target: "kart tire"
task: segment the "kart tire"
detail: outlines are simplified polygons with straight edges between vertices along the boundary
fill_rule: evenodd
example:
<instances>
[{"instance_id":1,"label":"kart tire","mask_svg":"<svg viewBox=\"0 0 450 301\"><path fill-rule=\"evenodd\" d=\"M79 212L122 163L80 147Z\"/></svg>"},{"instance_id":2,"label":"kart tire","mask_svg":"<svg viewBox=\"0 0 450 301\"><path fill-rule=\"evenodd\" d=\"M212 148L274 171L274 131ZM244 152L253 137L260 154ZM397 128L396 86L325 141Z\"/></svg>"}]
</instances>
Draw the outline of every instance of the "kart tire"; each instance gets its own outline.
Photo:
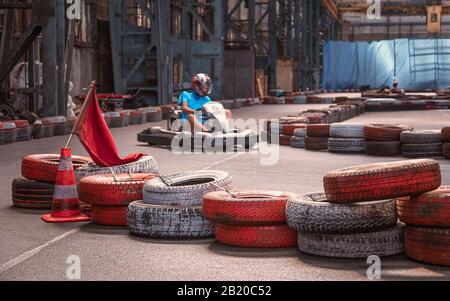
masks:
<instances>
[{"instance_id":1,"label":"kart tire","mask_svg":"<svg viewBox=\"0 0 450 301\"><path fill-rule=\"evenodd\" d=\"M93 205L91 211L91 218L92 222L101 225L107 226L126 227L127 225L127 206L103 206Z\"/></svg>"},{"instance_id":2,"label":"kart tire","mask_svg":"<svg viewBox=\"0 0 450 301\"><path fill-rule=\"evenodd\" d=\"M450 229L410 226L408 225L405 230L405 252L408 257L416 261L434 265L445 266L450 267Z\"/></svg>"},{"instance_id":3,"label":"kart tire","mask_svg":"<svg viewBox=\"0 0 450 301\"><path fill-rule=\"evenodd\" d=\"M387 141L381 142L367 141L366 144L366 154L370 156L391 156L393 157L401 155L401 143L398 141Z\"/></svg>"},{"instance_id":4,"label":"kart tire","mask_svg":"<svg viewBox=\"0 0 450 301\"><path fill-rule=\"evenodd\" d=\"M404 157L411 158L425 158L442 157L443 153L443 144L441 143L436 143L430 144L432 143L428 144L406 144L402 145L402 154Z\"/></svg>"},{"instance_id":5,"label":"kart tire","mask_svg":"<svg viewBox=\"0 0 450 301\"><path fill-rule=\"evenodd\" d=\"M54 183L56 180L57 170L59 165L60 155L46 154L38 154L36 155L30 155L23 158L21 166L22 176L27 179L51 183ZM73 167L75 171L80 168L92 162L90 158L81 156L77 156L73 155L72 160Z\"/></svg>"},{"instance_id":6,"label":"kart tire","mask_svg":"<svg viewBox=\"0 0 450 301\"><path fill-rule=\"evenodd\" d=\"M145 183L143 190L143 199L144 203L152 205L181 206L185 207L192 206L201 206L203 198L206 194L223 189L232 189L232 178L230 174L222 171L211 171L198 171L175 174L159 177Z\"/></svg>"},{"instance_id":7,"label":"kart tire","mask_svg":"<svg viewBox=\"0 0 450 301\"><path fill-rule=\"evenodd\" d=\"M404 247L403 243L404 233L404 225L399 224L395 227L385 230L367 233L343 234L336 235L307 233L303 232L298 232L298 246L300 251L307 254L325 257L336 258L346 258L350 259L367 258L372 255L383 257L399 255L404 253Z\"/></svg>"},{"instance_id":8,"label":"kart tire","mask_svg":"<svg viewBox=\"0 0 450 301\"><path fill-rule=\"evenodd\" d=\"M288 226L297 231L321 234L345 234L371 232L379 231L393 227L397 224L397 217L395 200L388 200L373 202L365 202L346 205L329 203L324 193L311 193L296 197L291 197L288 202L286 210Z\"/></svg>"},{"instance_id":9,"label":"kart tire","mask_svg":"<svg viewBox=\"0 0 450 301\"><path fill-rule=\"evenodd\" d=\"M400 137L402 132L406 131L410 131L413 129L409 126L405 125L399 125L377 124L370 124L365 126L364 131L364 136L367 141L400 141Z\"/></svg>"},{"instance_id":10,"label":"kart tire","mask_svg":"<svg viewBox=\"0 0 450 301\"><path fill-rule=\"evenodd\" d=\"M330 133L331 137L336 138L364 138L364 129L365 125L363 124L332 124L330 128Z\"/></svg>"},{"instance_id":11,"label":"kart tire","mask_svg":"<svg viewBox=\"0 0 450 301\"><path fill-rule=\"evenodd\" d=\"M284 146L290 146L291 136L282 135L281 133L279 140L279 145Z\"/></svg>"},{"instance_id":12,"label":"kart tire","mask_svg":"<svg viewBox=\"0 0 450 301\"><path fill-rule=\"evenodd\" d=\"M154 174L129 174L116 175L116 179L111 175L95 175L81 179L78 188L80 200L91 205L104 206L128 206L132 201L142 200L143 196L143 188L145 182L154 178Z\"/></svg>"},{"instance_id":13,"label":"kart tire","mask_svg":"<svg viewBox=\"0 0 450 301\"><path fill-rule=\"evenodd\" d=\"M441 132L442 138L442 142L446 143L450 143L450 127L444 127Z\"/></svg>"},{"instance_id":14,"label":"kart tire","mask_svg":"<svg viewBox=\"0 0 450 301\"><path fill-rule=\"evenodd\" d=\"M136 201L129 205L127 214L128 226L131 234L139 237L148 238L173 239L189 239L208 238L214 236L214 225L202 216L200 206L192 207L167 206L151 205L146 204L141 201Z\"/></svg>"},{"instance_id":15,"label":"kart tire","mask_svg":"<svg viewBox=\"0 0 450 301\"><path fill-rule=\"evenodd\" d=\"M235 197L224 191L218 191L207 194L203 197L203 204L202 211L205 218L215 223L230 225L245 226L261 225L286 224L286 205L290 194L279 192L264 191L234 192Z\"/></svg>"},{"instance_id":16,"label":"kart tire","mask_svg":"<svg viewBox=\"0 0 450 301\"><path fill-rule=\"evenodd\" d=\"M112 167L115 174L157 174L159 171L158 165L155 159L151 156L145 156L138 160L138 161L123 165ZM91 176L100 175L111 174L110 168L99 167L93 163L82 167L75 170L75 174L78 184L83 178Z\"/></svg>"},{"instance_id":17,"label":"kart tire","mask_svg":"<svg viewBox=\"0 0 450 301\"><path fill-rule=\"evenodd\" d=\"M240 247L255 248L287 248L294 247L298 244L296 240L297 236L295 231L291 229L286 225L258 226L237 226L216 224L216 240L222 244Z\"/></svg>"},{"instance_id":18,"label":"kart tire","mask_svg":"<svg viewBox=\"0 0 450 301\"><path fill-rule=\"evenodd\" d=\"M366 142L364 139L356 138L330 138L328 141L328 148L329 152L336 153L364 153L366 148Z\"/></svg>"},{"instance_id":19,"label":"kart tire","mask_svg":"<svg viewBox=\"0 0 450 301\"><path fill-rule=\"evenodd\" d=\"M441 186L441 173L439 163L434 160L421 159L421 160L402 161L387 163L379 163L357 166L330 172L324 178L324 182L325 192L328 200L333 203L350 203L391 199L399 197L414 196L435 190Z\"/></svg>"},{"instance_id":20,"label":"kart tire","mask_svg":"<svg viewBox=\"0 0 450 301\"><path fill-rule=\"evenodd\" d=\"M308 125L306 128L306 132L308 137L329 137L330 135L330 124L311 124L313 125Z\"/></svg>"},{"instance_id":21,"label":"kart tire","mask_svg":"<svg viewBox=\"0 0 450 301\"><path fill-rule=\"evenodd\" d=\"M438 144L442 143L442 136L441 131L427 130L429 131L406 131L401 133L401 142L404 144Z\"/></svg>"},{"instance_id":22,"label":"kart tire","mask_svg":"<svg viewBox=\"0 0 450 301\"><path fill-rule=\"evenodd\" d=\"M433 227L450 228L450 187L445 187L445 186L433 191L418 196L399 198L397 201L397 208L400 220L408 225L425 226Z\"/></svg>"},{"instance_id":23,"label":"kart tire","mask_svg":"<svg viewBox=\"0 0 450 301\"><path fill-rule=\"evenodd\" d=\"M326 150L328 149L328 137L306 137L305 140L305 149L313 151Z\"/></svg>"}]
</instances>

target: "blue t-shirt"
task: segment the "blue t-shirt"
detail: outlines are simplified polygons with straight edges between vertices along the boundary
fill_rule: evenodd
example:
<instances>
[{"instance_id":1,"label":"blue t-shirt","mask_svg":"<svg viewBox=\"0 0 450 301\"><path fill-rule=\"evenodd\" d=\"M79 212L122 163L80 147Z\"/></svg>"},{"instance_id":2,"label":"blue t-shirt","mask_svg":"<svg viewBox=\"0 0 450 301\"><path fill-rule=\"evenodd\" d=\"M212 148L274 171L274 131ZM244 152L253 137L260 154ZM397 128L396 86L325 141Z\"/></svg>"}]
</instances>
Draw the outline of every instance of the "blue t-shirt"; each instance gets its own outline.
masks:
<instances>
[{"instance_id":1,"label":"blue t-shirt","mask_svg":"<svg viewBox=\"0 0 450 301\"><path fill-rule=\"evenodd\" d=\"M197 93L193 92L185 91L180 95L179 100L179 106L183 106L181 105L186 102L189 108L196 111L201 109L205 104L211 102L211 98L208 96L199 96ZM183 120L187 120L187 114L183 112L182 117ZM202 120L203 124L205 122L204 118L206 117L204 115Z\"/></svg>"}]
</instances>

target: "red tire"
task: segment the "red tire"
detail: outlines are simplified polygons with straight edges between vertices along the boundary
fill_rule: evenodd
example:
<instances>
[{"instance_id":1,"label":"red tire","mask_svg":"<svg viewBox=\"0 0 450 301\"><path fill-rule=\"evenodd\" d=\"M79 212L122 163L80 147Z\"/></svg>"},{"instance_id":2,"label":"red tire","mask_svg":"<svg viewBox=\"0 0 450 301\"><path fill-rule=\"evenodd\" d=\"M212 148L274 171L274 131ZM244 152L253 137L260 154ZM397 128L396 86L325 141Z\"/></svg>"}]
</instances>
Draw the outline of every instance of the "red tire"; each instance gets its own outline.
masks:
<instances>
[{"instance_id":1,"label":"red tire","mask_svg":"<svg viewBox=\"0 0 450 301\"><path fill-rule=\"evenodd\" d=\"M439 163L434 160L420 160L403 161L388 163L382 163L359 166L349 168L330 172L324 178L324 182L325 192L329 201L333 203L350 203L390 199L400 197L419 195L423 193L435 190L441 186L441 175Z\"/></svg>"},{"instance_id":2,"label":"red tire","mask_svg":"<svg viewBox=\"0 0 450 301\"><path fill-rule=\"evenodd\" d=\"M450 229L436 228L423 227L407 226L405 229L405 252L407 256L414 260L425 263L442 266L450 266Z\"/></svg>"},{"instance_id":3,"label":"red tire","mask_svg":"<svg viewBox=\"0 0 450 301\"><path fill-rule=\"evenodd\" d=\"M291 136L281 135L280 134L279 144L283 146L290 146L290 140Z\"/></svg>"},{"instance_id":4,"label":"red tire","mask_svg":"<svg viewBox=\"0 0 450 301\"><path fill-rule=\"evenodd\" d=\"M439 227L450 228L450 187L441 187L437 190L426 193L419 196L401 198L397 200L397 208L400 220L409 225Z\"/></svg>"},{"instance_id":5,"label":"red tire","mask_svg":"<svg viewBox=\"0 0 450 301\"><path fill-rule=\"evenodd\" d=\"M404 125L398 125L376 124L370 124L365 126L364 133L365 131L365 139L369 141L400 141L400 136L403 131L409 131L414 130L410 126Z\"/></svg>"},{"instance_id":6,"label":"red tire","mask_svg":"<svg viewBox=\"0 0 450 301\"><path fill-rule=\"evenodd\" d=\"M305 124L283 124L282 129L282 134L288 136L294 136L294 133L296 129L302 129L306 128L307 125Z\"/></svg>"},{"instance_id":7,"label":"red tire","mask_svg":"<svg viewBox=\"0 0 450 301\"><path fill-rule=\"evenodd\" d=\"M51 183L55 183L56 179L57 170L59 165L60 155L46 154L41 154L37 155L30 155L23 158L21 168L22 176L28 179L33 180ZM78 156L72 156L72 161L74 170L92 162L90 158L86 157Z\"/></svg>"},{"instance_id":8,"label":"red tire","mask_svg":"<svg viewBox=\"0 0 450 301\"><path fill-rule=\"evenodd\" d=\"M29 121L27 120L18 120L14 121L14 122L17 128L22 128L30 126Z\"/></svg>"},{"instance_id":9,"label":"red tire","mask_svg":"<svg viewBox=\"0 0 450 301\"><path fill-rule=\"evenodd\" d=\"M443 155L445 159L449 159L450 161L450 143L445 143L443 146Z\"/></svg>"},{"instance_id":10,"label":"red tire","mask_svg":"<svg viewBox=\"0 0 450 301\"><path fill-rule=\"evenodd\" d=\"M306 129L307 133L307 136L312 137L329 137L330 135L330 124L314 124L312 125L308 125Z\"/></svg>"},{"instance_id":11,"label":"red tire","mask_svg":"<svg viewBox=\"0 0 450 301\"><path fill-rule=\"evenodd\" d=\"M101 225L110 226L127 227L127 212L128 206L109 206L105 207L99 206L92 206L91 214L91 218L92 222Z\"/></svg>"},{"instance_id":12,"label":"red tire","mask_svg":"<svg viewBox=\"0 0 450 301\"><path fill-rule=\"evenodd\" d=\"M204 196L202 211L205 217L215 223L230 225L246 226L259 225L286 224L287 220L286 215L286 207L289 195L284 193L278 192L261 191L257 192L235 192L235 198L226 192L219 191L210 193Z\"/></svg>"},{"instance_id":13,"label":"red tire","mask_svg":"<svg viewBox=\"0 0 450 301\"><path fill-rule=\"evenodd\" d=\"M291 229L286 225L239 227L238 226L222 225L218 224L216 227L216 240L224 244L241 247L258 248L288 248L297 246L297 232Z\"/></svg>"},{"instance_id":14,"label":"red tire","mask_svg":"<svg viewBox=\"0 0 450 301\"><path fill-rule=\"evenodd\" d=\"M450 143L450 127L444 127L441 132L442 134L442 142L446 143Z\"/></svg>"},{"instance_id":15,"label":"red tire","mask_svg":"<svg viewBox=\"0 0 450 301\"><path fill-rule=\"evenodd\" d=\"M323 150L328 150L328 137L306 137L305 140L305 149L308 150L316 151Z\"/></svg>"},{"instance_id":16,"label":"red tire","mask_svg":"<svg viewBox=\"0 0 450 301\"><path fill-rule=\"evenodd\" d=\"M128 206L131 202L141 200L143 199L143 188L146 181L154 178L155 174L132 174L130 179L130 175L116 175L117 183L112 175L97 175L83 178L80 182L79 187L79 196L82 201L89 204L99 206Z\"/></svg>"}]
</instances>

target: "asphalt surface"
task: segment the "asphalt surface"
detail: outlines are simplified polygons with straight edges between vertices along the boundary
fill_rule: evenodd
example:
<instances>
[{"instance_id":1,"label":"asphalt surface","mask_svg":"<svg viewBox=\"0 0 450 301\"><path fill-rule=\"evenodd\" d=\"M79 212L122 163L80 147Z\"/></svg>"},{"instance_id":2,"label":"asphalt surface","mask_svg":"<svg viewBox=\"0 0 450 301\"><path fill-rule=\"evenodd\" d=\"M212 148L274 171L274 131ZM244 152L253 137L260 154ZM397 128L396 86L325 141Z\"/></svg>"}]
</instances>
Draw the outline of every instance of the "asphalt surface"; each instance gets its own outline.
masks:
<instances>
[{"instance_id":1,"label":"asphalt surface","mask_svg":"<svg viewBox=\"0 0 450 301\"><path fill-rule=\"evenodd\" d=\"M368 280L366 273L368 266L365 260L340 260L304 255L294 248L279 250L258 250L230 247L218 243L213 240L179 241L146 240L130 236L126 228L116 228L104 227L88 223L56 225L42 223L39 216L46 211L26 210L13 208L11 198L11 181L20 175L20 162L24 155L36 153L58 153L68 137L54 137L36 141L0 146L0 280L68 280L66 272L70 265L67 261L73 254L81 259L81 280L212 280L250 281L269 280ZM263 154L211 155L174 155L168 149L151 148L136 141L136 134L150 125L142 125L112 130L122 154L133 152L143 152L153 155L157 160L163 173L170 173L203 169L218 169L232 173L236 188L273 190L300 193L323 191L322 178L330 170L368 163L403 160L402 157L392 158L369 157L365 155L338 155L325 152L312 152L285 147L279 147L279 162L272 166L261 166ZM403 256L382 259L382 280L450 280L450 269L422 264L410 260ZM406 123L418 129L440 129L450 123L450 111L401 112L367 113L348 122ZM309 108L320 108L326 105L286 105L282 106L260 106L239 109L234 112L236 118L273 118L294 114ZM444 184L450 184L450 163L440 159ZM86 155L79 142L75 141L72 146L73 154Z\"/></svg>"}]
</instances>

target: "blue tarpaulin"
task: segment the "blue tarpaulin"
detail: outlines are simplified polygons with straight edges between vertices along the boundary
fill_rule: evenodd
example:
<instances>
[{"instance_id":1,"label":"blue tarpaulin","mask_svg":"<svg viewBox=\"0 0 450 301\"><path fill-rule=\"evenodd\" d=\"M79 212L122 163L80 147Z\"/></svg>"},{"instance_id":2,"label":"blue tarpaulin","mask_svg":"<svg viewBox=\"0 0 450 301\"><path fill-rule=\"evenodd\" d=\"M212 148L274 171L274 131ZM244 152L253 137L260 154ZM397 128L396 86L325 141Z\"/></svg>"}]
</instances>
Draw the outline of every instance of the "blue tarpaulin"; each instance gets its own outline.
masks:
<instances>
[{"instance_id":1,"label":"blue tarpaulin","mask_svg":"<svg viewBox=\"0 0 450 301\"><path fill-rule=\"evenodd\" d=\"M374 42L354 42L332 41L327 42L324 49L324 60L323 89L330 90L359 89L364 86L369 86L374 89L379 89L392 86L393 78L397 79L400 88L409 89L433 89L448 88L450 84L450 39L399 39Z\"/></svg>"}]
</instances>

